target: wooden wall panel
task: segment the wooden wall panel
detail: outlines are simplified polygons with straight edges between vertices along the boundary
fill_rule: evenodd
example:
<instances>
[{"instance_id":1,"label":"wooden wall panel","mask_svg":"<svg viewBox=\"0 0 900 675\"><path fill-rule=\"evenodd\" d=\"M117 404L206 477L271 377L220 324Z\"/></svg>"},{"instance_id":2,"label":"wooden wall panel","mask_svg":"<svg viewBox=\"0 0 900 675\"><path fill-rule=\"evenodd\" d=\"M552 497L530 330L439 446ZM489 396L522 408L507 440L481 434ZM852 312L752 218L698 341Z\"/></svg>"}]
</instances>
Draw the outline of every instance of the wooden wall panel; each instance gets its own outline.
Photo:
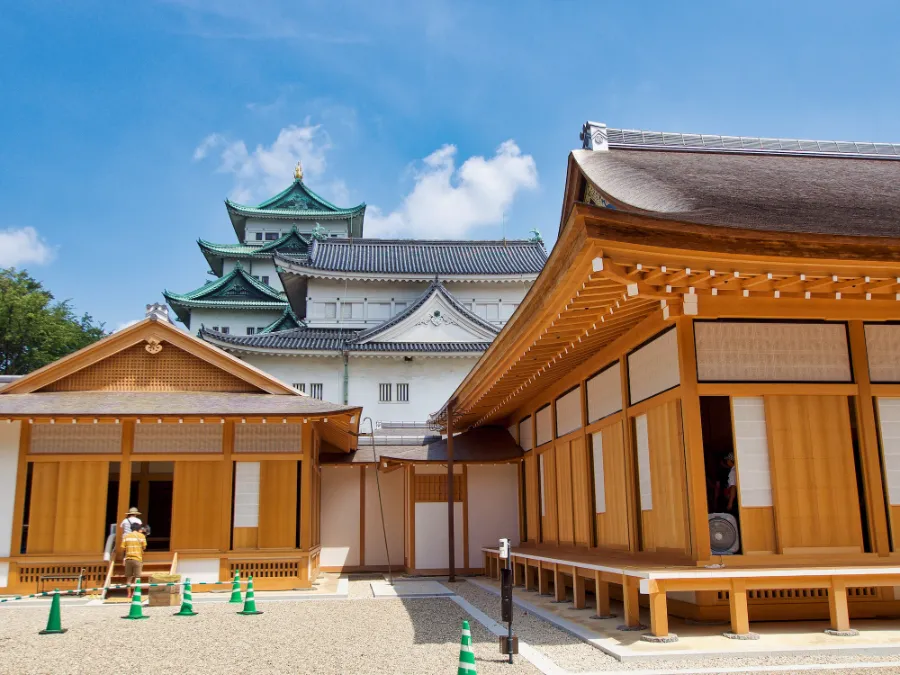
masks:
<instances>
[{"instance_id":1,"label":"wooden wall panel","mask_svg":"<svg viewBox=\"0 0 900 675\"><path fill-rule=\"evenodd\" d=\"M558 528L558 541L560 545L574 545L573 491L572 486L572 467L570 443L557 441L555 445L556 468L557 504Z\"/></svg>"},{"instance_id":2,"label":"wooden wall panel","mask_svg":"<svg viewBox=\"0 0 900 675\"><path fill-rule=\"evenodd\" d=\"M742 552L746 554L755 553L776 553L776 542L774 509L770 507L755 507L751 508L740 508L740 521Z\"/></svg>"},{"instance_id":3,"label":"wooden wall panel","mask_svg":"<svg viewBox=\"0 0 900 675\"><path fill-rule=\"evenodd\" d=\"M680 406L680 401L673 400L650 409L647 413L651 471L653 509L642 512L645 531L644 550L690 551L687 516L686 483L686 472Z\"/></svg>"},{"instance_id":4,"label":"wooden wall panel","mask_svg":"<svg viewBox=\"0 0 900 675\"><path fill-rule=\"evenodd\" d=\"M592 498L591 481L592 473L584 437L580 437L573 440L570 445L573 495L574 534L576 545L588 546L592 545L591 528Z\"/></svg>"},{"instance_id":5,"label":"wooden wall panel","mask_svg":"<svg viewBox=\"0 0 900 675\"><path fill-rule=\"evenodd\" d=\"M106 536L106 513L109 463L105 461L60 462L58 473L58 490L56 500L56 518L53 547L54 553L103 553Z\"/></svg>"},{"instance_id":6,"label":"wooden wall panel","mask_svg":"<svg viewBox=\"0 0 900 675\"><path fill-rule=\"evenodd\" d=\"M297 526L296 517L297 464L297 460L260 461L259 548L295 548Z\"/></svg>"},{"instance_id":7,"label":"wooden wall panel","mask_svg":"<svg viewBox=\"0 0 900 675\"><path fill-rule=\"evenodd\" d=\"M850 547L862 549L861 521L851 434L848 400L846 396L766 396L766 416L768 430L778 543L781 549L823 547Z\"/></svg>"},{"instance_id":8,"label":"wooden wall panel","mask_svg":"<svg viewBox=\"0 0 900 675\"><path fill-rule=\"evenodd\" d=\"M626 459L622 422L618 422L602 430L603 463L606 504L606 513L596 514L597 538L597 546L628 549L628 513Z\"/></svg>"},{"instance_id":9,"label":"wooden wall panel","mask_svg":"<svg viewBox=\"0 0 900 675\"><path fill-rule=\"evenodd\" d=\"M558 521L556 473L555 451L552 446L542 451L544 471L543 490L542 498L544 506L544 511L541 519L542 535L541 541L545 543L558 543Z\"/></svg>"},{"instance_id":10,"label":"wooden wall panel","mask_svg":"<svg viewBox=\"0 0 900 675\"><path fill-rule=\"evenodd\" d=\"M233 531L233 536L232 549L258 549L258 537L259 527L235 527Z\"/></svg>"},{"instance_id":11,"label":"wooden wall panel","mask_svg":"<svg viewBox=\"0 0 900 675\"><path fill-rule=\"evenodd\" d=\"M31 487L29 505L29 518L26 553L31 554L49 553L53 552L59 467L59 462L37 462L32 464Z\"/></svg>"},{"instance_id":12,"label":"wooden wall panel","mask_svg":"<svg viewBox=\"0 0 900 675\"><path fill-rule=\"evenodd\" d=\"M171 550L176 551L202 549L218 550L221 540L221 509L230 507L223 503L223 473L225 469L225 462L211 461L175 461L173 496L171 542Z\"/></svg>"},{"instance_id":13,"label":"wooden wall panel","mask_svg":"<svg viewBox=\"0 0 900 675\"><path fill-rule=\"evenodd\" d=\"M528 541L537 542L540 538L540 504L538 490L537 461L534 452L530 452L526 454L524 462L527 518L526 519L526 537Z\"/></svg>"}]
</instances>

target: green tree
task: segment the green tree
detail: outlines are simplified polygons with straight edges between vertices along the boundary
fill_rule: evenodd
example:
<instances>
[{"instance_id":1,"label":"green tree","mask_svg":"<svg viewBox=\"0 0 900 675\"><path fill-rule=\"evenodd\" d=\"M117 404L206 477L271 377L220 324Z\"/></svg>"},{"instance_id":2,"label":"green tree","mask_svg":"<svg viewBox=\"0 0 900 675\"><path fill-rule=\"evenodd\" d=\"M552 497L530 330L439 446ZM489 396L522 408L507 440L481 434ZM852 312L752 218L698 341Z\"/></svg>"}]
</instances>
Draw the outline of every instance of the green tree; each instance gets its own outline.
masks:
<instances>
[{"instance_id":1,"label":"green tree","mask_svg":"<svg viewBox=\"0 0 900 675\"><path fill-rule=\"evenodd\" d=\"M23 375L84 347L106 335L103 323L95 324L92 317L87 314L77 317L73 311L69 300L59 301L36 280L25 271L18 271L14 268L0 269L0 374Z\"/></svg>"}]
</instances>

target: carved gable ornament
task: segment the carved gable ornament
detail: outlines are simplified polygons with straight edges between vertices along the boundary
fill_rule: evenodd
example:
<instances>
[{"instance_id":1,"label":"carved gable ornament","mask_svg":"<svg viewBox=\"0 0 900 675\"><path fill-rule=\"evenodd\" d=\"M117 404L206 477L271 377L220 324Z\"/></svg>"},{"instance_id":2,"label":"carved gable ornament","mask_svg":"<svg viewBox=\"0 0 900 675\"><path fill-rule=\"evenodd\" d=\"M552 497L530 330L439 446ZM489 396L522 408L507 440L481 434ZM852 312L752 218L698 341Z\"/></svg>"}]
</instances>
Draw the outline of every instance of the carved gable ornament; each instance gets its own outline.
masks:
<instances>
[{"instance_id":1,"label":"carved gable ornament","mask_svg":"<svg viewBox=\"0 0 900 675\"><path fill-rule=\"evenodd\" d=\"M437 327L442 325L455 326L459 325L457 320L453 317L442 313L440 309L435 309L431 314L423 317L415 324L416 326L425 325L431 325Z\"/></svg>"}]
</instances>

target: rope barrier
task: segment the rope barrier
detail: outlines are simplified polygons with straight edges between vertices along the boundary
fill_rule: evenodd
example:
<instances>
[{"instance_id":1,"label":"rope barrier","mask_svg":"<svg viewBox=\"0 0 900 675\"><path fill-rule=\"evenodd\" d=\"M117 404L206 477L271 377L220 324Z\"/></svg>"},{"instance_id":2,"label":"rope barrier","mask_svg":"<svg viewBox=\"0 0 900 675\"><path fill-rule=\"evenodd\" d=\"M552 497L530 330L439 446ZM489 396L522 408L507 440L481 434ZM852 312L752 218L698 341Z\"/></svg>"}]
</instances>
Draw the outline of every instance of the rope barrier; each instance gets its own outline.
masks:
<instances>
[{"instance_id":1,"label":"rope barrier","mask_svg":"<svg viewBox=\"0 0 900 675\"><path fill-rule=\"evenodd\" d=\"M76 595L82 595L92 592L107 590L112 590L134 588L138 587L144 588L184 586L187 582L149 583L131 584L117 584L106 587L100 587L77 590L53 591L48 591L27 595L16 596L8 598L0 598L0 603L4 603L19 600L47 597L51 597L55 595L65 596ZM209 585L233 585L233 580L228 581L208 582L191 582L192 586ZM246 585L247 581L240 580L240 585Z\"/></svg>"}]
</instances>

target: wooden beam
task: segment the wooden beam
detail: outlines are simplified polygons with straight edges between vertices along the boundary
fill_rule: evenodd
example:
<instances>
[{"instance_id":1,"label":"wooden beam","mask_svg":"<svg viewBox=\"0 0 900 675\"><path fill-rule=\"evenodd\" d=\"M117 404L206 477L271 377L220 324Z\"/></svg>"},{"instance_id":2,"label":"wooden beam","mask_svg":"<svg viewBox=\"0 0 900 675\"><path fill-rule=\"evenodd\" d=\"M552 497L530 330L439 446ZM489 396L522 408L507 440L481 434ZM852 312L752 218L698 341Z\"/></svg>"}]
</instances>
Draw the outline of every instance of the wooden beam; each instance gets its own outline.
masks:
<instances>
[{"instance_id":1,"label":"wooden beam","mask_svg":"<svg viewBox=\"0 0 900 675\"><path fill-rule=\"evenodd\" d=\"M565 584L562 573L559 568L559 564L554 564L553 577L554 575L554 598L556 602L561 603L566 601L567 597L565 590Z\"/></svg>"},{"instance_id":2,"label":"wooden beam","mask_svg":"<svg viewBox=\"0 0 900 675\"><path fill-rule=\"evenodd\" d=\"M233 460L235 431L235 421L227 420L223 426L222 451L224 466L222 473L222 501L220 505L220 549L225 552L231 548L232 540L232 510L233 496L232 492L234 464Z\"/></svg>"},{"instance_id":3,"label":"wooden beam","mask_svg":"<svg viewBox=\"0 0 900 675\"><path fill-rule=\"evenodd\" d=\"M132 469L132 461L131 457L134 446L135 421L129 419L122 422L121 439L121 456L119 472L119 481L117 499L116 524L116 541L114 553L118 553L121 541L122 533L117 524L124 518L129 506Z\"/></svg>"},{"instance_id":4,"label":"wooden beam","mask_svg":"<svg viewBox=\"0 0 900 675\"><path fill-rule=\"evenodd\" d=\"M366 525L365 521L366 487L366 465L360 466L360 484L359 488L360 496L359 506L360 510L359 529L359 562L360 566L365 566L365 531ZM379 470L376 465L375 470Z\"/></svg>"},{"instance_id":5,"label":"wooden beam","mask_svg":"<svg viewBox=\"0 0 900 675\"><path fill-rule=\"evenodd\" d=\"M874 407L875 401L871 389L864 324L860 321L850 321L848 327L849 343L852 368L859 391L856 401L857 424L860 431L859 436L861 459L861 465L865 487L866 507L873 549L882 557L891 555L890 536L885 496L885 485L882 473L879 437Z\"/></svg>"},{"instance_id":6,"label":"wooden beam","mask_svg":"<svg viewBox=\"0 0 900 675\"><path fill-rule=\"evenodd\" d=\"M624 624L627 628L636 629L640 627L639 600L639 590L637 580L623 574L622 577L622 587L624 614Z\"/></svg>"},{"instance_id":7,"label":"wooden beam","mask_svg":"<svg viewBox=\"0 0 900 675\"><path fill-rule=\"evenodd\" d=\"M573 605L575 609L584 609L586 606L586 581L585 577L579 575L576 568L573 572Z\"/></svg>"},{"instance_id":8,"label":"wooden beam","mask_svg":"<svg viewBox=\"0 0 900 675\"><path fill-rule=\"evenodd\" d=\"M301 550L310 551L312 544L312 480L314 448L313 424L302 425L301 446L305 458L301 463L301 493L299 497L301 501L300 536Z\"/></svg>"}]
</instances>

